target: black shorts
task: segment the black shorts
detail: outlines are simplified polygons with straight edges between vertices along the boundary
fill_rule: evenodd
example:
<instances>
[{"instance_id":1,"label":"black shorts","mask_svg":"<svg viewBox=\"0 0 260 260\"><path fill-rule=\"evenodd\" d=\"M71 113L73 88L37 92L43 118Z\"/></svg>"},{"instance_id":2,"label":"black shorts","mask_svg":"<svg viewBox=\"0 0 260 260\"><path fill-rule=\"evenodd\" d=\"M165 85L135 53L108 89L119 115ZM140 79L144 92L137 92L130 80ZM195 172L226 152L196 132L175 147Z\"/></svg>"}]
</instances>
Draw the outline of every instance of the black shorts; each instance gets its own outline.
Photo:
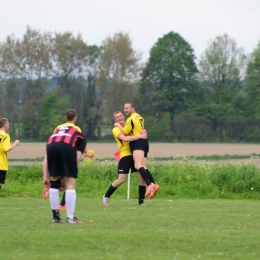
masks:
<instances>
[{"instance_id":1,"label":"black shorts","mask_svg":"<svg viewBox=\"0 0 260 260\"><path fill-rule=\"evenodd\" d=\"M47 156L49 175L52 177L58 176L67 177L77 178L78 176L77 158L76 151L71 145L61 142L57 142L59 143L53 143L47 146Z\"/></svg>"},{"instance_id":2,"label":"black shorts","mask_svg":"<svg viewBox=\"0 0 260 260\"><path fill-rule=\"evenodd\" d=\"M147 158L149 150L149 144L147 140L148 139L139 139L135 141L132 141L129 143L131 152L134 153L132 152L136 150L140 150L144 151L144 157Z\"/></svg>"},{"instance_id":3,"label":"black shorts","mask_svg":"<svg viewBox=\"0 0 260 260\"><path fill-rule=\"evenodd\" d=\"M5 170L0 170L0 183L3 184L5 183L5 180L7 171Z\"/></svg>"},{"instance_id":4,"label":"black shorts","mask_svg":"<svg viewBox=\"0 0 260 260\"><path fill-rule=\"evenodd\" d=\"M119 162L118 167L118 174L128 174L130 169L131 169L131 172L135 172L137 171L134 166L134 163L133 156L131 155L123 157L122 157Z\"/></svg>"}]
</instances>

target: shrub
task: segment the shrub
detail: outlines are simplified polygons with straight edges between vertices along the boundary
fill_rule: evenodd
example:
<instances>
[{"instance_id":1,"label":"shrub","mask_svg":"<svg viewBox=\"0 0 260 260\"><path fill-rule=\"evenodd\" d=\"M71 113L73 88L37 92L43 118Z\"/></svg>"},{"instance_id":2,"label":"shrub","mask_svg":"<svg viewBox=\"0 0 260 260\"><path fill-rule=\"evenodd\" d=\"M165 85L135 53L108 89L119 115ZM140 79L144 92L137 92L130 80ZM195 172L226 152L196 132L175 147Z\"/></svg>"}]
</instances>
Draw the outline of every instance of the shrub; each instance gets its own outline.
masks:
<instances>
[{"instance_id":1,"label":"shrub","mask_svg":"<svg viewBox=\"0 0 260 260\"><path fill-rule=\"evenodd\" d=\"M246 163L228 164L211 163L187 158L180 158L182 159L161 162L150 160L148 162L148 169L152 172L156 182L162 187L155 198L167 199L194 198L212 199L213 198L244 199L252 198L255 199L260 199L260 171L252 160ZM117 162L108 160L103 162L97 161L87 164L81 163L79 166L79 177L77 181L77 195L82 197L95 198L101 198L113 181L118 178L117 169ZM33 165L33 166L11 166L7 175L6 183L1 190L0 197L11 196L23 196L40 197L43 189L42 182L42 166ZM138 198L138 192L139 180L136 174L131 174L131 189L130 198ZM113 194L113 198L126 198L127 183L125 183Z\"/></svg>"}]
</instances>

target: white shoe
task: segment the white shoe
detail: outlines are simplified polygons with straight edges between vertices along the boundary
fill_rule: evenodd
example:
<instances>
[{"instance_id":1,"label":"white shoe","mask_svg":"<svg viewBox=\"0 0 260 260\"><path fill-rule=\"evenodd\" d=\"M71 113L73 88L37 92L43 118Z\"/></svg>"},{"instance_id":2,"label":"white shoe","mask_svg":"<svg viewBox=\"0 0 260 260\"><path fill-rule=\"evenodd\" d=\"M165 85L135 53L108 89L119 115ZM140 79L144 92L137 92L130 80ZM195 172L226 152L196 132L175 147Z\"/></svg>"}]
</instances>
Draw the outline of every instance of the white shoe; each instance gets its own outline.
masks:
<instances>
[{"instance_id":1,"label":"white shoe","mask_svg":"<svg viewBox=\"0 0 260 260\"><path fill-rule=\"evenodd\" d=\"M84 223L79 220L74 216L74 217L75 218L71 219L67 217L67 222L71 224L80 224Z\"/></svg>"},{"instance_id":2,"label":"white shoe","mask_svg":"<svg viewBox=\"0 0 260 260\"><path fill-rule=\"evenodd\" d=\"M108 206L109 204L109 199L107 196L106 198L104 194L103 197L103 204L104 206Z\"/></svg>"}]
</instances>

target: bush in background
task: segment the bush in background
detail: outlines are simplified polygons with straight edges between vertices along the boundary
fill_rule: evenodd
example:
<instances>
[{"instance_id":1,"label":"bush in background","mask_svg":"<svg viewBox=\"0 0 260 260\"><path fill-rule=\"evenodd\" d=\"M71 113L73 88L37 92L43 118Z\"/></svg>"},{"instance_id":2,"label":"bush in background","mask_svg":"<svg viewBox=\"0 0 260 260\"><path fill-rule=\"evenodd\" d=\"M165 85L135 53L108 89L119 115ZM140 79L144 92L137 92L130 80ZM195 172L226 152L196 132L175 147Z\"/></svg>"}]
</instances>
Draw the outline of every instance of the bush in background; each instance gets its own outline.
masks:
<instances>
[{"instance_id":1,"label":"bush in background","mask_svg":"<svg viewBox=\"0 0 260 260\"><path fill-rule=\"evenodd\" d=\"M211 163L188 158L180 158L182 159L161 162L157 162L150 159L148 163L148 169L152 172L157 183L162 187L155 198L168 199L192 199L196 198L203 199L214 199L218 198L235 199L260 199L260 171L252 160L246 163L227 164L215 163ZM108 160L106 161L96 161L87 164L81 163L79 166L79 177L77 183L77 196L91 198L101 198L111 184L117 177L117 162ZM13 166L9 169L6 180L6 184L1 188L0 197L13 196L40 197L43 189L42 180L42 165L34 165L32 166ZM131 174L131 189L130 198L138 198L138 190L139 180L136 174ZM113 198L126 198L127 186L126 182L114 193Z\"/></svg>"}]
</instances>

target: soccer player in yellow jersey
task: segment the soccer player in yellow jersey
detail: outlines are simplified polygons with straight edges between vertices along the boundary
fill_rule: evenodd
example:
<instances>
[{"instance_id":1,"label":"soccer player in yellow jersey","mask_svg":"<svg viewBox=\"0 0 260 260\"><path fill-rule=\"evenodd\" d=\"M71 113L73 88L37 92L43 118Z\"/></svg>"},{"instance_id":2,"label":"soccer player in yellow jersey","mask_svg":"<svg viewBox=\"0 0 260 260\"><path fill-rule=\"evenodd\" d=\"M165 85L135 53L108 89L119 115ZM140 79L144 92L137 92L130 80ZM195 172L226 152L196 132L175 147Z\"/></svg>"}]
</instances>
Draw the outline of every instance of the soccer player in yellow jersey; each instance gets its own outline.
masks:
<instances>
[{"instance_id":1,"label":"soccer player in yellow jersey","mask_svg":"<svg viewBox=\"0 0 260 260\"><path fill-rule=\"evenodd\" d=\"M9 165L8 164L8 152L9 152L13 149L21 143L19 142L21 141L17 140L11 145L10 138L9 134L7 134L7 130L9 129L9 122L7 118L1 118L0 121L0 187L1 189L1 185L5 183L6 174L8 170Z\"/></svg>"},{"instance_id":2,"label":"soccer player in yellow jersey","mask_svg":"<svg viewBox=\"0 0 260 260\"><path fill-rule=\"evenodd\" d=\"M138 139L138 140L130 142L130 148L133 155L134 163L135 163L135 167L139 172L146 183L147 187L145 196L150 195L150 198L153 198L159 189L159 185L155 184L153 177L151 173L146 167L146 162L149 150L149 144L147 139ZM125 114L130 117L126 121L126 123L122 130L124 134L136 136L144 127L145 122L142 116L135 111L135 105L132 103L125 103L124 110Z\"/></svg>"},{"instance_id":3,"label":"soccer player in yellow jersey","mask_svg":"<svg viewBox=\"0 0 260 260\"><path fill-rule=\"evenodd\" d=\"M134 167L134 162L132 154L129 145L129 141L133 141L142 138L147 138L146 131L141 131L135 136L125 136L118 127L114 127L112 130L113 135L117 143L120 153L120 160L118 166L118 173L119 175L117 180L112 183L103 197L103 203L105 206L109 206L109 200L110 196L114 193L119 186L124 183L129 173L130 168L132 172L136 172L136 169ZM139 180L139 205L144 205L145 190L146 192L146 184L138 172ZM118 111L114 113L114 121L119 124L123 127L125 125L124 116L121 112Z\"/></svg>"}]
</instances>

